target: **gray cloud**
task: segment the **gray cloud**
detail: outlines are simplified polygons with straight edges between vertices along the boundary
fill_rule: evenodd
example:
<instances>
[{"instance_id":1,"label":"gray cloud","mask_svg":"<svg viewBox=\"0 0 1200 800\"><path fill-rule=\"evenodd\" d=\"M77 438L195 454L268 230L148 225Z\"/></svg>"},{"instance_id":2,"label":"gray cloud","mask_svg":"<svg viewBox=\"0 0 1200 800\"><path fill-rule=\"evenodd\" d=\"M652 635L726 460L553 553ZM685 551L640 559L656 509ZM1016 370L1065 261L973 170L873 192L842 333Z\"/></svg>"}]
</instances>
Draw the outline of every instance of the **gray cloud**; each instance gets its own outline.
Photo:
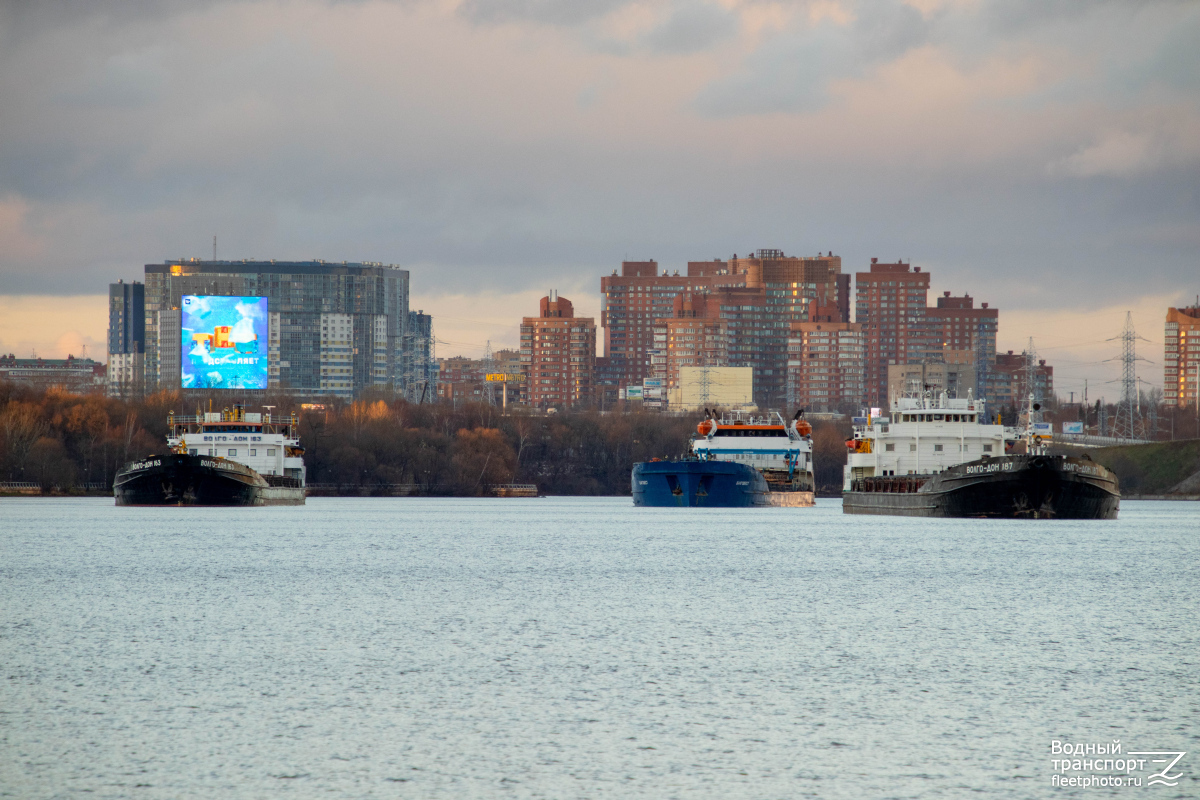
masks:
<instances>
[{"instance_id":1,"label":"gray cloud","mask_svg":"<svg viewBox=\"0 0 1200 800\"><path fill-rule=\"evenodd\" d=\"M697 3L676 3L668 19L647 34L643 39L643 43L657 53L683 54L706 50L735 36L740 25L738 16L722 6L713 3L701 2Z\"/></svg>"},{"instance_id":2,"label":"gray cloud","mask_svg":"<svg viewBox=\"0 0 1200 800\"><path fill-rule=\"evenodd\" d=\"M109 280L138 277L142 264L170 257L206 255L216 232L224 257L370 259L410 265L417 291L513 290L607 273L625 253L653 256L670 265L767 246L803 253L833 249L855 270L873 256L910 258L935 270L935 282L1006 307L1095 302L1195 283L1200 170L1183 149L1197 101L1186 42L1195 11L1162 4L1138 16L1139 34L1121 50L1123 19L1110 5L1076 17L1008 28L978 12L923 16L896 3L862 4L855 24L789 28L770 38L734 69L714 60L696 75L718 75L688 108L702 79L680 74L673 53L700 53L741 34L739 21L711 5L684 3L619 57L596 52L582 32L564 29L612 11L614 4L473 5L428 25L388 4L270 6L249 2L172 7L143 17L130 13L25 17L22 36L6 38L0 62L0 293L100 293ZM950 61L971 52L1070 52L1102 47L1108 72L1069 95L1005 107L969 100L935 108L935 118L891 121L871 112L829 108L829 83L849 76L868 83L879 69L919 47L938 47ZM548 54L514 47L488 25L498 22L527 27ZM1137 92L1158 84L1170 91L1144 112ZM922 144L948 124L962 135ZM1137 161L1143 135L1150 161Z\"/></svg>"},{"instance_id":3,"label":"gray cloud","mask_svg":"<svg viewBox=\"0 0 1200 800\"><path fill-rule=\"evenodd\" d=\"M573 26L601 17L622 6L629 4L630 0L465 0L458 8L460 14L475 23L489 25L509 23L530 22L562 26Z\"/></svg>"},{"instance_id":4,"label":"gray cloud","mask_svg":"<svg viewBox=\"0 0 1200 800\"><path fill-rule=\"evenodd\" d=\"M876 66L893 60L929 40L931 25L915 8L893 0L861 0L852 6L857 18L847 27L827 21L810 28L807 24L773 37L749 57L742 70L713 82L696 98L695 107L703 113L717 117L759 113L796 112L802 113L820 110L830 102L829 85L832 80L861 77Z\"/></svg>"}]
</instances>

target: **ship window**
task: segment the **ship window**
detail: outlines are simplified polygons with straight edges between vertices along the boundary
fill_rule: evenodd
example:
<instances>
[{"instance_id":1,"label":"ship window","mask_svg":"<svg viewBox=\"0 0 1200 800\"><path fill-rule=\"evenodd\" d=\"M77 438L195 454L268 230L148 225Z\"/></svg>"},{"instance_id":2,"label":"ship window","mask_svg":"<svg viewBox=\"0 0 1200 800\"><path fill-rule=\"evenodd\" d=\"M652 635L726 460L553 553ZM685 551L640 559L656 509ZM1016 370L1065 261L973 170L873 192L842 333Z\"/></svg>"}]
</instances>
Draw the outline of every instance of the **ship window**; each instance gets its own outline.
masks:
<instances>
[{"instance_id":1,"label":"ship window","mask_svg":"<svg viewBox=\"0 0 1200 800\"><path fill-rule=\"evenodd\" d=\"M268 456L275 456L276 452L275 448L268 448L267 453Z\"/></svg>"},{"instance_id":2,"label":"ship window","mask_svg":"<svg viewBox=\"0 0 1200 800\"><path fill-rule=\"evenodd\" d=\"M885 450L888 452L893 452L895 449L895 445L894 443L890 443L885 445Z\"/></svg>"},{"instance_id":3,"label":"ship window","mask_svg":"<svg viewBox=\"0 0 1200 800\"><path fill-rule=\"evenodd\" d=\"M256 456L256 449L252 448L249 451L249 455L252 456Z\"/></svg>"},{"instance_id":4,"label":"ship window","mask_svg":"<svg viewBox=\"0 0 1200 800\"><path fill-rule=\"evenodd\" d=\"M952 421L957 422L958 422L962 421L959 414L955 414Z\"/></svg>"},{"instance_id":5,"label":"ship window","mask_svg":"<svg viewBox=\"0 0 1200 800\"><path fill-rule=\"evenodd\" d=\"M916 444L910 444L909 447L909 451L911 452L915 452L917 448Z\"/></svg>"},{"instance_id":6,"label":"ship window","mask_svg":"<svg viewBox=\"0 0 1200 800\"><path fill-rule=\"evenodd\" d=\"M189 450L189 454L193 456L198 455L198 450L194 448Z\"/></svg>"},{"instance_id":7,"label":"ship window","mask_svg":"<svg viewBox=\"0 0 1200 800\"><path fill-rule=\"evenodd\" d=\"M993 445L989 444L984 444L983 447L983 451L986 452L992 452Z\"/></svg>"},{"instance_id":8,"label":"ship window","mask_svg":"<svg viewBox=\"0 0 1200 800\"><path fill-rule=\"evenodd\" d=\"M934 446L934 450L935 452L939 452L943 451L943 445L941 444L935 444Z\"/></svg>"},{"instance_id":9,"label":"ship window","mask_svg":"<svg viewBox=\"0 0 1200 800\"><path fill-rule=\"evenodd\" d=\"M237 455L237 450L232 448L228 450L228 456L233 457Z\"/></svg>"},{"instance_id":10,"label":"ship window","mask_svg":"<svg viewBox=\"0 0 1200 800\"><path fill-rule=\"evenodd\" d=\"M935 414L934 416L933 414L934 420L935 421L943 421L945 415L941 414Z\"/></svg>"}]
</instances>

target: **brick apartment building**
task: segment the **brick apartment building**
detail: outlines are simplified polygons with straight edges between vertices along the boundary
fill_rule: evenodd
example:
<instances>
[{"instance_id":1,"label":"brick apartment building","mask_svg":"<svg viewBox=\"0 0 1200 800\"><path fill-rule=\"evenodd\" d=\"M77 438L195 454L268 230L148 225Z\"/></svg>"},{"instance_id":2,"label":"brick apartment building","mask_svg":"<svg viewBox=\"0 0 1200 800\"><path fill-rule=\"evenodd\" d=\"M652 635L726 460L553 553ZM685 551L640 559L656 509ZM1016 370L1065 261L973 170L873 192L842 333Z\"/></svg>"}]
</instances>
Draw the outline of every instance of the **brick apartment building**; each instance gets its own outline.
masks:
<instances>
[{"instance_id":1,"label":"brick apartment building","mask_svg":"<svg viewBox=\"0 0 1200 800\"><path fill-rule=\"evenodd\" d=\"M941 361L951 364L970 364L974 371L974 382L972 386L959 388L965 393L965 388L971 388L975 397L985 397L989 381L988 376L995 362L998 309L990 308L988 303L984 303L977 309L969 293L957 298L947 291L936 300L936 306L926 309L926 316L931 331L941 329Z\"/></svg>"},{"instance_id":2,"label":"brick apartment building","mask_svg":"<svg viewBox=\"0 0 1200 800\"><path fill-rule=\"evenodd\" d=\"M866 348L865 371L865 394L868 405L885 408L888 404L888 366L927 359L931 350L941 350L941 331L932 337L926 319L927 296L931 276L905 262L883 263L872 257L869 272L856 272L856 322L862 325Z\"/></svg>"},{"instance_id":3,"label":"brick apartment building","mask_svg":"<svg viewBox=\"0 0 1200 800\"><path fill-rule=\"evenodd\" d=\"M968 293L958 298L945 291L933 307L927 304L931 275L906 262L882 263L873 257L868 272L856 272L856 321L862 324L866 347L865 374L865 399L869 405L883 407L889 405L889 366L941 363L971 367L971 373L952 368L954 391L965 393L969 388L976 397L985 397L994 404L999 399L990 393L996 386L1006 398L1009 384L1003 374L993 381L991 376L996 364L995 348L998 329L998 310L985 303L976 309L974 299ZM970 385L958 381L959 375L972 378Z\"/></svg>"},{"instance_id":4,"label":"brick apartment building","mask_svg":"<svg viewBox=\"0 0 1200 800\"><path fill-rule=\"evenodd\" d=\"M787 398L787 340L793 322L807 322L819 310L831 321L849 322L849 276L841 274L841 258L831 254L812 257L787 256L780 250L762 249L747 257L688 262L686 275L659 275L657 262L623 262L621 272L601 278L602 310L606 356L612 360L611 368L620 370L624 385L636 385L666 368L665 353L656 352L654 333L655 321L674 318L674 299L684 294L709 294L702 316L725 321L729 366L753 366L756 401L765 406L781 406Z\"/></svg>"},{"instance_id":5,"label":"brick apartment building","mask_svg":"<svg viewBox=\"0 0 1200 800\"><path fill-rule=\"evenodd\" d=\"M655 321L655 337L654 374L663 381L663 388L669 392L679 385L681 369L687 367L723 367L728 365L727 323L716 315L707 315L708 303L717 301L715 295L689 293L675 296L672 317Z\"/></svg>"},{"instance_id":6,"label":"brick apartment building","mask_svg":"<svg viewBox=\"0 0 1200 800\"><path fill-rule=\"evenodd\" d=\"M988 392L988 407L992 413L1003 408L1023 408L1027 402L1027 397L1030 392L1029 377L1029 359L1026 352L1015 354L1011 350L1004 354L997 354L994 365L989 375ZM1040 401L1054 396L1053 367L1046 364L1045 359L1040 359L1033 367L1033 381L1032 390L1035 401Z\"/></svg>"},{"instance_id":7,"label":"brick apartment building","mask_svg":"<svg viewBox=\"0 0 1200 800\"><path fill-rule=\"evenodd\" d=\"M552 292L540 301L539 317L523 317L521 328L521 357L526 377L527 403L536 408L563 408L593 402L596 352L596 326L593 318L575 318L571 301Z\"/></svg>"},{"instance_id":8,"label":"brick apartment building","mask_svg":"<svg viewBox=\"0 0 1200 800\"><path fill-rule=\"evenodd\" d=\"M866 349L863 327L860 323L838 322L795 322L789 342L788 380L789 406L814 411L852 411L862 403L865 391L865 363Z\"/></svg>"},{"instance_id":9,"label":"brick apartment building","mask_svg":"<svg viewBox=\"0 0 1200 800\"><path fill-rule=\"evenodd\" d=\"M1178 407L1200 406L1200 301L1195 306L1180 308L1169 308L1166 317L1164 343L1164 403Z\"/></svg>"},{"instance_id":10,"label":"brick apartment building","mask_svg":"<svg viewBox=\"0 0 1200 800\"><path fill-rule=\"evenodd\" d=\"M601 278L601 325L604 331L605 357L609 360L608 368L618 374L621 386L633 385L640 386L644 379L653 376L654 320L672 318L674 299L682 293L710 291L721 286L744 286L744 277L729 273L727 262L689 262L686 275L659 273L657 261L623 261L619 272Z\"/></svg>"}]
</instances>

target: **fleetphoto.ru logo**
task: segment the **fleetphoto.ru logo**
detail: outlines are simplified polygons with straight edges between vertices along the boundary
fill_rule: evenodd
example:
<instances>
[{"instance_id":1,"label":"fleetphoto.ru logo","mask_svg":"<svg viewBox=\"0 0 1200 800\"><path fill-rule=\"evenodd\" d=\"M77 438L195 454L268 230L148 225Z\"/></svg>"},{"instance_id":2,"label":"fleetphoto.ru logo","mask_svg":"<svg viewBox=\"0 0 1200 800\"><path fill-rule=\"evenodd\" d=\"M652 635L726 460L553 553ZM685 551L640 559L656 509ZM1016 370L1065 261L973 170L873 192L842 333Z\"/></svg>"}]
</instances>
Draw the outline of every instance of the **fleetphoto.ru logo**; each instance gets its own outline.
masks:
<instances>
[{"instance_id":1,"label":"fleetphoto.ru logo","mask_svg":"<svg viewBox=\"0 0 1200 800\"><path fill-rule=\"evenodd\" d=\"M1054 773L1051 780L1052 786L1086 788L1160 786L1175 787L1184 772L1177 768L1187 751L1143 750L1127 751L1123 754L1120 740L1113 740L1109 743L1092 744L1074 743L1052 740L1051 751L1051 763Z\"/></svg>"}]
</instances>

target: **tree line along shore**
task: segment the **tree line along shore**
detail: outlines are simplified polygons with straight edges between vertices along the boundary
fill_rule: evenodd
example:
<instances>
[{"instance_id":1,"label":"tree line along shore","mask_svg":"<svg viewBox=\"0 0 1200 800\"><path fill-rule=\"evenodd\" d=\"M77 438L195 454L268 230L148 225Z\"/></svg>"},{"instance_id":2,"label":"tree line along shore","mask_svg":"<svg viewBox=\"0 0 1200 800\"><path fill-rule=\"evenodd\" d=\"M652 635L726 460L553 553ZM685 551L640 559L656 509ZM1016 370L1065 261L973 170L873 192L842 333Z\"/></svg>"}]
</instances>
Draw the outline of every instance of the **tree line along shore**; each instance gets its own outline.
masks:
<instances>
[{"instance_id":1,"label":"tree line along shore","mask_svg":"<svg viewBox=\"0 0 1200 800\"><path fill-rule=\"evenodd\" d=\"M686 453L699 416L646 412L602 413L592 410L545 415L507 414L488 404L413 404L402 400L369 396L351 403L323 397L310 404L289 395L258 397L254 405L271 405L275 419L297 413L309 484L323 494L382 495L397 493L454 496L483 496L499 485L535 484L542 495L629 495L632 464L654 458L676 457ZM40 492L66 494L107 493L121 465L165 450L168 413L190 414L209 409L209 399L166 392L131 401L0 383L0 482L34 484ZM839 492L849 423L818 423L813 435L818 451L818 484ZM214 411L238 402L227 394L211 398Z\"/></svg>"},{"instance_id":2,"label":"tree line along shore","mask_svg":"<svg viewBox=\"0 0 1200 800\"><path fill-rule=\"evenodd\" d=\"M302 400L284 394L258 398L255 405L271 405L275 419L297 412L309 483L325 494L484 496L500 485L531 484L547 495L629 495L632 464L654 458L674 458L685 453L699 417L636 411L602 413L592 410L545 415L503 414L499 408L485 404L413 404L402 400L369 396L351 403L322 397L306 409ZM178 392L158 393L136 402L0 382L0 482L32 492L67 494L110 494L114 475L126 462L165 451L168 413L193 414L198 410L220 409L237 402L226 394L210 398L184 397ZM1125 494L1166 494L1200 470L1200 440L1089 450L1093 458L1116 471ZM822 496L839 496L850 423L845 421L815 421L813 434L817 489Z\"/></svg>"}]
</instances>

